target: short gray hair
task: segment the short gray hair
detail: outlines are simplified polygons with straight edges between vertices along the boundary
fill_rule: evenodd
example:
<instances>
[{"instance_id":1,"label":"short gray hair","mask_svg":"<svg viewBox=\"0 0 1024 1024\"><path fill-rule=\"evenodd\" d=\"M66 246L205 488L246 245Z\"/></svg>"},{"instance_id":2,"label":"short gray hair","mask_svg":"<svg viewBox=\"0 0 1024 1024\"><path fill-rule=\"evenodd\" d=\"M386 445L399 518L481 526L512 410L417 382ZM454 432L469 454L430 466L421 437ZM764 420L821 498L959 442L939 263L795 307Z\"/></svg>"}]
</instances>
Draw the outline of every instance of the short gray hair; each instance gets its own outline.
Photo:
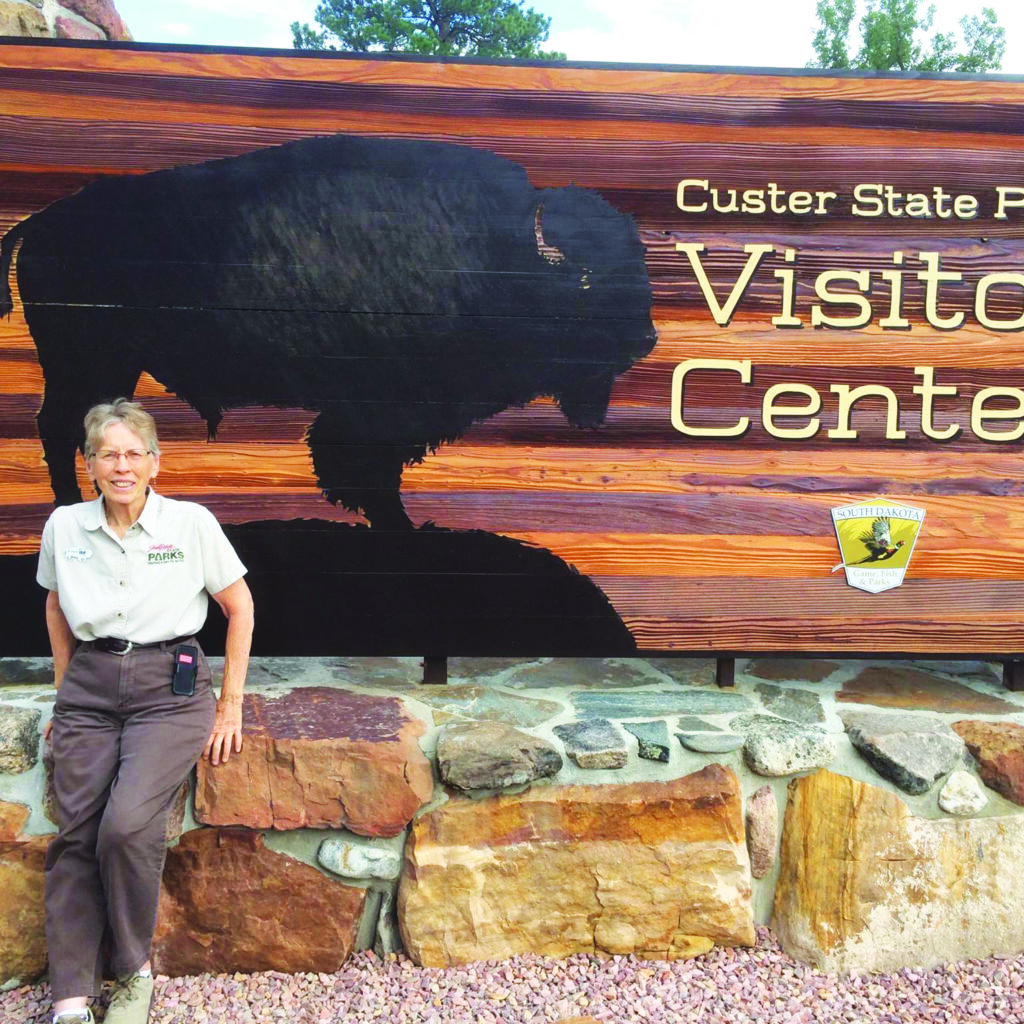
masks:
<instances>
[{"instance_id":1,"label":"short gray hair","mask_svg":"<svg viewBox=\"0 0 1024 1024\"><path fill-rule=\"evenodd\" d=\"M90 408L85 417L84 424L86 432L84 450L86 459L92 457L103 442L106 429L116 423L122 423L141 438L145 445L147 451L155 455L160 454L155 421L151 415L142 408L140 404L121 397L112 402L99 404Z\"/></svg>"}]
</instances>

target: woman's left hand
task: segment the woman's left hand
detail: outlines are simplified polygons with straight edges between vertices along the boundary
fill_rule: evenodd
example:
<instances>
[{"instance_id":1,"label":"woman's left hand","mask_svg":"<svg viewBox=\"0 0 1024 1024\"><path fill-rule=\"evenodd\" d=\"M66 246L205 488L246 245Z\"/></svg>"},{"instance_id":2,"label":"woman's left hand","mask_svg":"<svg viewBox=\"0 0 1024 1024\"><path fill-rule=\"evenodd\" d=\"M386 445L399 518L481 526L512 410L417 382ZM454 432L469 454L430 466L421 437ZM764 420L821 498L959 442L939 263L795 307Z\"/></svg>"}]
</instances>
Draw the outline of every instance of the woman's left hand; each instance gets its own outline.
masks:
<instances>
[{"instance_id":1,"label":"woman's left hand","mask_svg":"<svg viewBox=\"0 0 1024 1024\"><path fill-rule=\"evenodd\" d=\"M242 750L242 698L222 697L217 701L215 723L206 744L202 756L215 765L229 760L232 747L237 754Z\"/></svg>"},{"instance_id":2,"label":"woman's left hand","mask_svg":"<svg viewBox=\"0 0 1024 1024\"><path fill-rule=\"evenodd\" d=\"M213 765L228 761L233 747L236 754L242 750L242 715L243 691L253 628L253 601L244 579L239 579L222 590L211 595L223 611L228 621L225 643L224 672L220 697L217 702L215 723L202 756L209 759Z\"/></svg>"}]
</instances>

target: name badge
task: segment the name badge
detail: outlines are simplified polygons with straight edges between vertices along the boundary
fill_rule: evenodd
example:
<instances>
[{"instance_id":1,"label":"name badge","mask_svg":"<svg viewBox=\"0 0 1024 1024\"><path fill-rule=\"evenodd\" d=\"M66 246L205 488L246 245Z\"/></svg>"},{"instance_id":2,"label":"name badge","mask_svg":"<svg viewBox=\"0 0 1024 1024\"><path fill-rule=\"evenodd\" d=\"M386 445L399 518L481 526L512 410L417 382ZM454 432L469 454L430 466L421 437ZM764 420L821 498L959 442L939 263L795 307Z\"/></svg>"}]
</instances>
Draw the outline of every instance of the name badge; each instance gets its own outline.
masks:
<instances>
[{"instance_id":1,"label":"name badge","mask_svg":"<svg viewBox=\"0 0 1024 1024\"><path fill-rule=\"evenodd\" d=\"M83 547L70 547L64 550L64 556L66 560L71 561L83 562L88 560L94 555L91 549Z\"/></svg>"}]
</instances>

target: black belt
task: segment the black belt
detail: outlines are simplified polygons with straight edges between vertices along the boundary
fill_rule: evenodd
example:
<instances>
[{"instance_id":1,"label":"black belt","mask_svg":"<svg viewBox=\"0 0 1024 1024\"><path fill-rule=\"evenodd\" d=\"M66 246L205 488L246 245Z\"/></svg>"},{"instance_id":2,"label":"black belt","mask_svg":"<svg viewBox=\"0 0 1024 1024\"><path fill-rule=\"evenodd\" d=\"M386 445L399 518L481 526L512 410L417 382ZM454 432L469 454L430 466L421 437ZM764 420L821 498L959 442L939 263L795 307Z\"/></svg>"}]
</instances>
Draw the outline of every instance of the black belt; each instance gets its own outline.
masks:
<instances>
[{"instance_id":1,"label":"black belt","mask_svg":"<svg viewBox=\"0 0 1024 1024\"><path fill-rule=\"evenodd\" d=\"M105 637L85 642L92 645L94 649L104 652L123 656L134 650L140 650L158 648L165 648L178 645L190 641L194 641L194 636L190 635L149 643L137 643L121 638Z\"/></svg>"}]
</instances>

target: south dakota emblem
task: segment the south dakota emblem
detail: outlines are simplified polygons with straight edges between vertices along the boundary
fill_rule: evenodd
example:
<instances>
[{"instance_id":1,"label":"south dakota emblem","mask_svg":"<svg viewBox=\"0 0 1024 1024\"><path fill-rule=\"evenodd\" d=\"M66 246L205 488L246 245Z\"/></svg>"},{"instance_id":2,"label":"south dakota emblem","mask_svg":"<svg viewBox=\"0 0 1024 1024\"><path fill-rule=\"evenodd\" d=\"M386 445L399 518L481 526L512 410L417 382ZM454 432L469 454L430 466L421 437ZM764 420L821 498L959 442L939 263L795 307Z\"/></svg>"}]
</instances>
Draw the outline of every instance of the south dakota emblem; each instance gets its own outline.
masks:
<instances>
[{"instance_id":1,"label":"south dakota emblem","mask_svg":"<svg viewBox=\"0 0 1024 1024\"><path fill-rule=\"evenodd\" d=\"M831 571L844 568L848 584L873 594L901 586L925 515L925 509L877 500L868 500L832 509L831 513L843 561Z\"/></svg>"}]
</instances>

